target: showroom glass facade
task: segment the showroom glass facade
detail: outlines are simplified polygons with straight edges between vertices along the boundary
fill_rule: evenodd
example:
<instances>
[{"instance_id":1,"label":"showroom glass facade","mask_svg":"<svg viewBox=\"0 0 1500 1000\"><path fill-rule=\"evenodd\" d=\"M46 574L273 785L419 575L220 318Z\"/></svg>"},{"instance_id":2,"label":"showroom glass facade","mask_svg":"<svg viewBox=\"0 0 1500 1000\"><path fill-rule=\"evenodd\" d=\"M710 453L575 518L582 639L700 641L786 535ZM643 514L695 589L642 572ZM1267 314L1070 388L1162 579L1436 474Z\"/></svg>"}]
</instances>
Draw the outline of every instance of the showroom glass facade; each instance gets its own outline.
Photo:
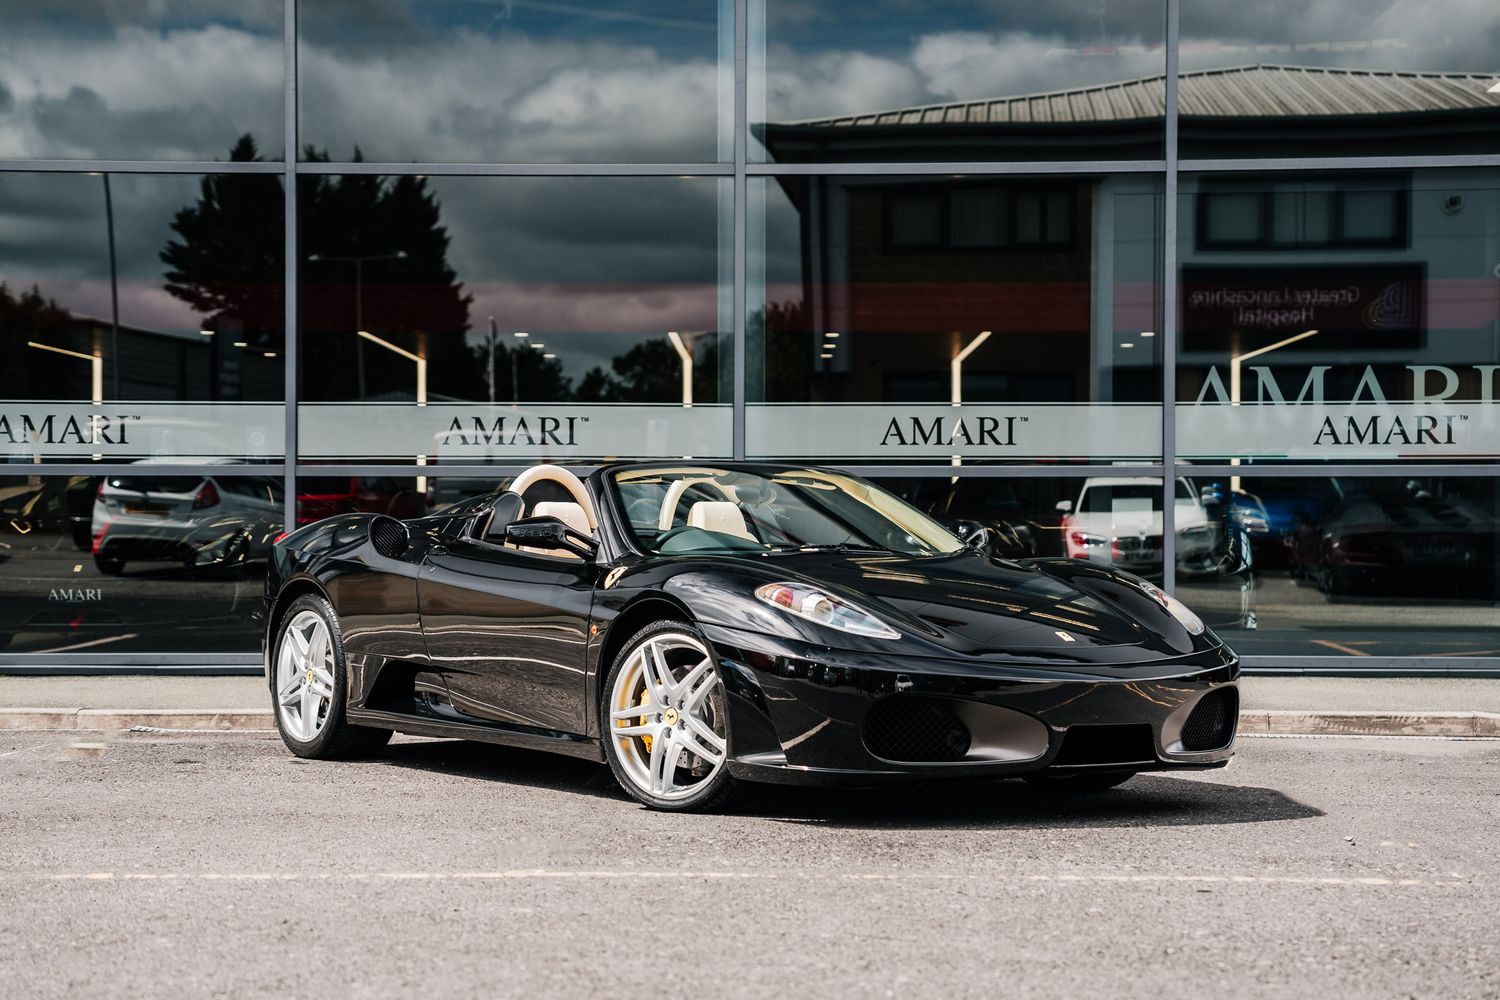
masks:
<instances>
[{"instance_id":1,"label":"showroom glass facade","mask_svg":"<svg viewBox=\"0 0 1500 1000\"><path fill-rule=\"evenodd\" d=\"M22 3L0 6L0 520L0 667L253 665L264 554L284 527L352 509L412 516L499 485L538 460L588 467L611 458L780 459L840 466L870 477L943 519L984 523L998 553L1108 562L1158 580L1190 602L1259 669L1500 671L1500 122L1499 7L1467 0L1226 6L1201 0L996 4L983 0L624 0L611 4L302 1Z\"/></svg>"}]
</instances>

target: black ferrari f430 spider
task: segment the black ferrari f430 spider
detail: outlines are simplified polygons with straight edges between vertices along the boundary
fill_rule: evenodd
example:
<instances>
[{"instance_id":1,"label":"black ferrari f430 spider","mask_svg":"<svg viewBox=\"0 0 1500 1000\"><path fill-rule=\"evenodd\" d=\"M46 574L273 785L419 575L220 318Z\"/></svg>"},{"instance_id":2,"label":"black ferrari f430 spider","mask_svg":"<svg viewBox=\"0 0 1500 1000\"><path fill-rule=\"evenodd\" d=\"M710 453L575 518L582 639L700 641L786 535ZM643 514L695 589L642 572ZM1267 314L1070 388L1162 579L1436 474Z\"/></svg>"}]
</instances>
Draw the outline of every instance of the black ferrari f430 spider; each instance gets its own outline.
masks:
<instances>
[{"instance_id":1,"label":"black ferrari f430 spider","mask_svg":"<svg viewBox=\"0 0 1500 1000\"><path fill-rule=\"evenodd\" d=\"M1108 566L1068 558L1013 562L990 554L981 531L965 540L881 488L843 472L809 467L684 462L606 465L582 479L565 467L534 466L499 491L408 521L374 514L342 514L299 529L276 544L267 578L265 667L278 726L288 748L303 757L342 757L377 752L394 732L512 744L607 762L625 792L654 809L721 808L743 782L875 784L902 780L1025 777L1057 789L1108 788L1143 770L1221 767L1231 757L1238 713L1238 658L1190 610L1150 583Z\"/></svg>"}]
</instances>

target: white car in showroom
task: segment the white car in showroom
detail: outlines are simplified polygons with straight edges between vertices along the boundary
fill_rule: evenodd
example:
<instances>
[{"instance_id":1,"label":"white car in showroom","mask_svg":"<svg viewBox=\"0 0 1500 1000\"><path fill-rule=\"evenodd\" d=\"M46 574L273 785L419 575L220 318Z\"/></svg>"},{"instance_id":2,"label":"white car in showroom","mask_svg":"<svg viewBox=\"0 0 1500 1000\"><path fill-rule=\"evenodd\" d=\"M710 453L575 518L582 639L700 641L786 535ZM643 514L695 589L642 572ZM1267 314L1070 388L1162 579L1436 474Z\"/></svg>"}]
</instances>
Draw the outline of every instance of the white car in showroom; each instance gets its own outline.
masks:
<instances>
[{"instance_id":1,"label":"white car in showroom","mask_svg":"<svg viewBox=\"0 0 1500 1000\"><path fill-rule=\"evenodd\" d=\"M92 555L99 571L116 576L131 562L172 562L188 568L241 565L265 557L282 528L284 517L284 492L279 479L263 476L218 476L176 472L168 466L156 465L128 473L102 476L95 498L92 517ZM219 464L211 460L197 459L193 464Z\"/></svg>"},{"instance_id":2,"label":"white car in showroom","mask_svg":"<svg viewBox=\"0 0 1500 1000\"><path fill-rule=\"evenodd\" d=\"M1063 513L1061 528L1067 557L1109 564L1143 576L1160 576L1162 569L1162 490L1160 481L1149 477L1094 477L1084 481L1077 501L1061 500L1056 508ZM1177 564L1188 569L1211 562L1216 536L1197 490L1189 480L1178 477L1175 486L1174 509Z\"/></svg>"}]
</instances>

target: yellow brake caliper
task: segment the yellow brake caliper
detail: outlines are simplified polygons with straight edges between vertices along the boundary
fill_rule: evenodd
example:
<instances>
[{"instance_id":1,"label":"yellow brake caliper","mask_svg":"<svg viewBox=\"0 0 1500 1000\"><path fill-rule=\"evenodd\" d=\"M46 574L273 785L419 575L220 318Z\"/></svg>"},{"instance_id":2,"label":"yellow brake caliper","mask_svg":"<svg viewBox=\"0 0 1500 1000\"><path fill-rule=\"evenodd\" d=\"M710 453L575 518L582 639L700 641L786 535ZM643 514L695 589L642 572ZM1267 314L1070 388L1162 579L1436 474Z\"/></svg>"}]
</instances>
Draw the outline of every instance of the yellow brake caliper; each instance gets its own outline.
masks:
<instances>
[{"instance_id":1,"label":"yellow brake caliper","mask_svg":"<svg viewBox=\"0 0 1500 1000\"><path fill-rule=\"evenodd\" d=\"M640 737L647 755L651 752L652 747L653 737L646 735ZM642 706L648 705L651 699L649 690L644 687L638 704ZM647 725L650 720L649 716L640 716L638 722L639 725Z\"/></svg>"}]
</instances>

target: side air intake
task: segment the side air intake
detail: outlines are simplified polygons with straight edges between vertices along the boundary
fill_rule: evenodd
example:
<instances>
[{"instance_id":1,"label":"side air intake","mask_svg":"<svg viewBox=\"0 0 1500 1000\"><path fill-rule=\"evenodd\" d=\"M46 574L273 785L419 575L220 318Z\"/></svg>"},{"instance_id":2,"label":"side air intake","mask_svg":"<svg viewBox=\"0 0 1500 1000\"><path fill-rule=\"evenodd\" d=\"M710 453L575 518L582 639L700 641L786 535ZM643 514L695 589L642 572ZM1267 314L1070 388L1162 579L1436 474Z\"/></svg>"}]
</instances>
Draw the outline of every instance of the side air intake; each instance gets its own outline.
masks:
<instances>
[{"instance_id":1,"label":"side air intake","mask_svg":"<svg viewBox=\"0 0 1500 1000\"><path fill-rule=\"evenodd\" d=\"M370 534L371 544L378 553L388 558L398 558L405 554L409 546L408 528L401 522L391 517L379 516L371 523Z\"/></svg>"}]
</instances>

